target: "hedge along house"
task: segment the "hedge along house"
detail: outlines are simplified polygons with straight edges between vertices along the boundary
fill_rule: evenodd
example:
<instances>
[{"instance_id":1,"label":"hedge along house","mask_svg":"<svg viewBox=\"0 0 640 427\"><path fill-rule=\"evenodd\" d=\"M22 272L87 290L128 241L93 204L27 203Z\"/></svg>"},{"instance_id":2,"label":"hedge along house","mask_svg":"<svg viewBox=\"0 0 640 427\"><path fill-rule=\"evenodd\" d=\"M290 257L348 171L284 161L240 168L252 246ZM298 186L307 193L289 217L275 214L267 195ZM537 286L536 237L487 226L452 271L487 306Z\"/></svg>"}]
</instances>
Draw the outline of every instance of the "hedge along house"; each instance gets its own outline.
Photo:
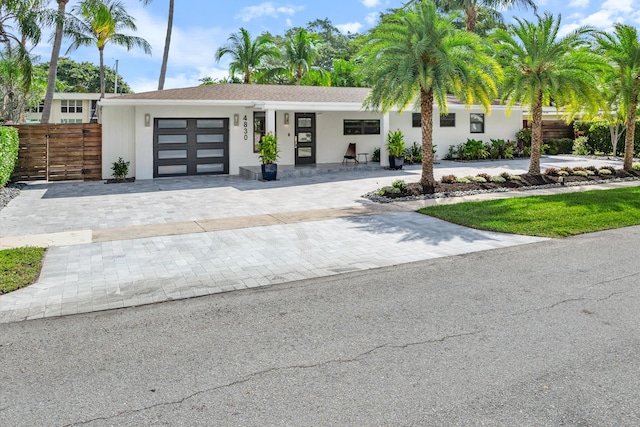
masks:
<instances>
[{"instance_id":1,"label":"hedge along house","mask_svg":"<svg viewBox=\"0 0 640 427\"><path fill-rule=\"evenodd\" d=\"M129 175L139 179L206 174L239 174L242 166L258 166L257 145L262 135L270 131L277 135L280 152L279 164L300 166L341 163L349 143L356 142L357 153L373 153L375 148L381 148L381 166L389 165L386 154L386 136L389 130L402 129L408 145L421 142L420 113L408 111L400 114L396 111L384 113L363 110L363 103L370 89L360 88L264 85L219 84L126 95L101 101L103 129L103 178L109 178L112 163L120 157L131 162ZM509 118L502 107L496 105L492 115L484 114L479 106L467 109L455 99L450 99L448 115L439 117L435 107L434 136L438 157L444 157L450 145L456 145L470 138L487 140L491 138L513 139L522 124L522 111L515 109Z\"/></svg>"}]
</instances>

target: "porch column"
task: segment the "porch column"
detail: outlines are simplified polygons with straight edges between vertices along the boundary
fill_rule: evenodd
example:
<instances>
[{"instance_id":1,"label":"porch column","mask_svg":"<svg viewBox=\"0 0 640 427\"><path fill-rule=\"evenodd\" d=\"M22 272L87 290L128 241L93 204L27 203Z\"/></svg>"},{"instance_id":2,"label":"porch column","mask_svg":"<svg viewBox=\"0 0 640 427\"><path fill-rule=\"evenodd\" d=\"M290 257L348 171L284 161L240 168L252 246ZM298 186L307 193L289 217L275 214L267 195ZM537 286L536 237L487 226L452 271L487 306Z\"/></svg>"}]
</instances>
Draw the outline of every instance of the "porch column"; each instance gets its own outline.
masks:
<instances>
[{"instance_id":1,"label":"porch column","mask_svg":"<svg viewBox=\"0 0 640 427\"><path fill-rule=\"evenodd\" d=\"M390 129L389 130L390 125L389 112L387 112L382 115L381 119L380 134L380 165L384 167L389 167L389 154L386 147L387 143L387 135Z\"/></svg>"},{"instance_id":2,"label":"porch column","mask_svg":"<svg viewBox=\"0 0 640 427\"><path fill-rule=\"evenodd\" d=\"M273 109L266 109L265 112L266 119L265 128L266 133L272 132L275 136L276 132L276 111Z\"/></svg>"}]
</instances>

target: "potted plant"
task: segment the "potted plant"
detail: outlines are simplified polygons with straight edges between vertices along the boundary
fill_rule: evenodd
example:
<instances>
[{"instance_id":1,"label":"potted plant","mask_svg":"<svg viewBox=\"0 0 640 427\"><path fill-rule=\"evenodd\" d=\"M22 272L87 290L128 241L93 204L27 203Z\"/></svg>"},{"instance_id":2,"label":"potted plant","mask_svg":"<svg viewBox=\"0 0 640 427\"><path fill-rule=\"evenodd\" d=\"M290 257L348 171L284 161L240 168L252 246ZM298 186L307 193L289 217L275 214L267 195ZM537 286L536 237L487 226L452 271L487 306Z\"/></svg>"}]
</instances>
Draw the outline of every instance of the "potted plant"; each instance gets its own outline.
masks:
<instances>
[{"instance_id":1,"label":"potted plant","mask_svg":"<svg viewBox=\"0 0 640 427\"><path fill-rule=\"evenodd\" d=\"M404 136L399 129L396 132L389 131L388 136L387 150L389 154L389 160L390 168L395 169L401 169L404 163L404 157L405 147Z\"/></svg>"},{"instance_id":2,"label":"potted plant","mask_svg":"<svg viewBox=\"0 0 640 427\"><path fill-rule=\"evenodd\" d=\"M277 164L275 163L279 156L279 150L277 144L277 137L270 132L262 137L260 142L258 145L258 156L262 163L261 167L262 171L262 179L268 181L276 179L277 171Z\"/></svg>"}]
</instances>

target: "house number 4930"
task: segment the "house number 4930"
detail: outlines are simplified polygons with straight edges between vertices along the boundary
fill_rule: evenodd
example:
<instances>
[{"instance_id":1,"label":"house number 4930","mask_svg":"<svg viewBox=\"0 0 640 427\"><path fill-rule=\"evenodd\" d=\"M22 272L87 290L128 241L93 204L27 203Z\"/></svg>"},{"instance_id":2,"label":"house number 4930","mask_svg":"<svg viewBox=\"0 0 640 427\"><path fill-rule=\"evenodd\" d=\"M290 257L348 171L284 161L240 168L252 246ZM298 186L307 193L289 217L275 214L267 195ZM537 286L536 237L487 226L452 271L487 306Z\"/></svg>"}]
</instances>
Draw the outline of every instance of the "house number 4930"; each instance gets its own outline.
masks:
<instances>
[{"instance_id":1,"label":"house number 4930","mask_svg":"<svg viewBox=\"0 0 640 427\"><path fill-rule=\"evenodd\" d=\"M246 142L248 139L248 120L247 115L244 115L243 118L243 137Z\"/></svg>"}]
</instances>

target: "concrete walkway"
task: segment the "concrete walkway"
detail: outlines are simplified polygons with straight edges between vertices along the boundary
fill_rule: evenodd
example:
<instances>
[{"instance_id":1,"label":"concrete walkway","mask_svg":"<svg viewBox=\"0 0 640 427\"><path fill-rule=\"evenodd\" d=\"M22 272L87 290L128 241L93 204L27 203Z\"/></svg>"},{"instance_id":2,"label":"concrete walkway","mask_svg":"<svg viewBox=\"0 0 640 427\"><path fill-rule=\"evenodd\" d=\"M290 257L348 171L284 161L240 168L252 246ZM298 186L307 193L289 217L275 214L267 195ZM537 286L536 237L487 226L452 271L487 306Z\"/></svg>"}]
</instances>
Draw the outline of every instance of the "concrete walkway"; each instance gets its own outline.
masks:
<instances>
[{"instance_id":1,"label":"concrete walkway","mask_svg":"<svg viewBox=\"0 0 640 427\"><path fill-rule=\"evenodd\" d=\"M409 262L540 241L544 239L471 230L415 213L416 209L425 205L636 185L638 182L487 194L466 197L376 205L358 196L401 178L409 182L417 181L420 169L399 171L361 171L325 176L307 177L268 183L245 180L237 177L198 177L154 180L115 185L93 182L31 184L0 213L0 248L29 245L49 247L39 280L33 285L0 297L0 323L110 309L192 297L393 265ZM523 174L527 161L509 161L466 164L442 164L437 169L437 176L452 173L459 176L486 171L493 174L506 170ZM559 156L543 160L543 167L619 164L611 161L589 161Z\"/></svg>"}]
</instances>

